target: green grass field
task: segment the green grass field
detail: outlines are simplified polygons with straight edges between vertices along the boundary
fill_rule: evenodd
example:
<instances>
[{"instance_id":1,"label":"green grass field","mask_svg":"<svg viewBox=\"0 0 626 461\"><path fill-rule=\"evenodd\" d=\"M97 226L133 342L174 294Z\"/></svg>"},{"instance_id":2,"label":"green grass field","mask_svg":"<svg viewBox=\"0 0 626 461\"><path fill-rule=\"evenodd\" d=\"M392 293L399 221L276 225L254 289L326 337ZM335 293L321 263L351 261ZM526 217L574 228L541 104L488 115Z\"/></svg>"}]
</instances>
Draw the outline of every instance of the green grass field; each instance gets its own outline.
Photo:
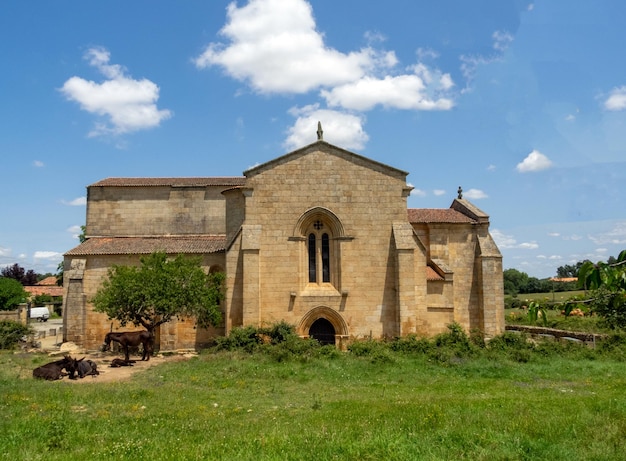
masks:
<instances>
[{"instance_id":1,"label":"green grass field","mask_svg":"<svg viewBox=\"0 0 626 461\"><path fill-rule=\"evenodd\" d=\"M626 448L626 347L608 354L575 345L534 348L508 334L492 350L440 345L423 353L412 351L397 352L386 346L365 344L359 354L330 352L313 356L234 352L204 353L187 361L160 365L137 374L130 381L114 383L83 382L79 383L35 381L31 376L31 369L45 361L43 356L0 352L0 459L13 460L145 460L613 460L624 459Z\"/></svg>"},{"instance_id":2,"label":"green grass field","mask_svg":"<svg viewBox=\"0 0 626 461\"><path fill-rule=\"evenodd\" d=\"M578 290L574 291L554 292L535 293L521 294L516 295L518 299L525 301L535 301L542 302L540 301L553 302L564 302L572 297L584 294L586 292L583 290Z\"/></svg>"}]
</instances>

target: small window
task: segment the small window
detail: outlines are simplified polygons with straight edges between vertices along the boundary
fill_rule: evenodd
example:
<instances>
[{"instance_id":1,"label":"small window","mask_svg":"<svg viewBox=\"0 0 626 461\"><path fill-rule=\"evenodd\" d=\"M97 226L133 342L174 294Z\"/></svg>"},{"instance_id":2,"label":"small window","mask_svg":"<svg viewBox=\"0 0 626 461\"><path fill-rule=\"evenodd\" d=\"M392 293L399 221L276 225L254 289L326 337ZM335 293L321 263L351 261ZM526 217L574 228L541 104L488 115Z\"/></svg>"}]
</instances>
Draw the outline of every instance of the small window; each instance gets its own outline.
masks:
<instances>
[{"instance_id":1,"label":"small window","mask_svg":"<svg viewBox=\"0 0 626 461\"><path fill-rule=\"evenodd\" d=\"M316 283L317 279L317 266L316 261L317 257L316 248L316 238L315 234L311 233L308 238L308 252L309 274L309 283Z\"/></svg>"},{"instance_id":2,"label":"small window","mask_svg":"<svg viewBox=\"0 0 626 461\"><path fill-rule=\"evenodd\" d=\"M331 283L331 241L330 236L327 232L323 232L324 224L318 220L313 225L313 230L308 234L307 243L308 267L308 279L309 283Z\"/></svg>"},{"instance_id":3,"label":"small window","mask_svg":"<svg viewBox=\"0 0 626 461\"><path fill-rule=\"evenodd\" d=\"M330 282L330 254L329 237L327 233L322 234L322 249L321 253L322 259L322 268L323 282L328 283Z\"/></svg>"}]
</instances>

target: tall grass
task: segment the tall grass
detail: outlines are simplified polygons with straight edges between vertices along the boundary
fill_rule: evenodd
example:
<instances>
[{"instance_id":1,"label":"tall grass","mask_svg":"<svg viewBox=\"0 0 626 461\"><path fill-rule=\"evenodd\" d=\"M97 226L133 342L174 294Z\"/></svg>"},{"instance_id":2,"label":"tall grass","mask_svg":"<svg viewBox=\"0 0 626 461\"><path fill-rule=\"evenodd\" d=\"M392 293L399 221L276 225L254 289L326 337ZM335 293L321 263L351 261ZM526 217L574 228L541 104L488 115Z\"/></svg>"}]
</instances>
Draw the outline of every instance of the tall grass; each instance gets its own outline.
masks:
<instances>
[{"instance_id":1,"label":"tall grass","mask_svg":"<svg viewBox=\"0 0 626 461\"><path fill-rule=\"evenodd\" d=\"M584 346L553 343L538 345L526 341L524 337L508 333L486 344L453 331L432 340L410 337L387 344L365 341L342 353L310 345L290 346L266 344L249 351L237 349L206 352L183 362L171 362L139 372L129 382L99 383L97 379L79 383L34 381L29 373L46 358L38 355L0 353L0 459L14 460L117 459L196 460L520 460L622 459L626 450L626 370L623 338L615 338L611 344L592 351Z\"/></svg>"}]
</instances>

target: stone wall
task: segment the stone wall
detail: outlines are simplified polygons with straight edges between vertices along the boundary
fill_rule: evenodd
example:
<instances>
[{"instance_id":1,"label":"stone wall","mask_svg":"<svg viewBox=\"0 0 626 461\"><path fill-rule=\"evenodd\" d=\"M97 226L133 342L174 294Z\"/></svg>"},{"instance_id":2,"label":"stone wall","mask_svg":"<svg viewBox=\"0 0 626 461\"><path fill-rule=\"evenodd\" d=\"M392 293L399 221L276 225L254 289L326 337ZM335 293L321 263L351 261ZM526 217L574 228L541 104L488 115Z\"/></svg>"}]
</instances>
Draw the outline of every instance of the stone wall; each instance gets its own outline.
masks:
<instances>
[{"instance_id":1,"label":"stone wall","mask_svg":"<svg viewBox=\"0 0 626 461\"><path fill-rule=\"evenodd\" d=\"M152 186L148 187L103 187L91 186L88 191L89 199L87 210L87 224L86 235L91 236L149 236L172 235L216 234L225 234L225 200L222 194L223 186L187 187Z\"/></svg>"},{"instance_id":2,"label":"stone wall","mask_svg":"<svg viewBox=\"0 0 626 461\"><path fill-rule=\"evenodd\" d=\"M66 258L65 267L79 266L85 261L82 273L76 270L64 271L64 285L65 289L64 298L64 341L73 341L89 350L95 350L100 347L106 334L110 331L131 331L143 328L130 325L122 326L118 321L108 319L106 314L95 312L91 301L100 287L107 274L108 268L112 265L139 265L139 255L119 255L115 256L91 256L84 260L73 260ZM192 349L207 343L215 336L224 333L223 325L208 329L197 328L193 319L183 319L164 324L157 334L157 338L160 344L155 345L163 350ZM213 266L225 267L224 253L203 255L202 265L206 272Z\"/></svg>"}]
</instances>

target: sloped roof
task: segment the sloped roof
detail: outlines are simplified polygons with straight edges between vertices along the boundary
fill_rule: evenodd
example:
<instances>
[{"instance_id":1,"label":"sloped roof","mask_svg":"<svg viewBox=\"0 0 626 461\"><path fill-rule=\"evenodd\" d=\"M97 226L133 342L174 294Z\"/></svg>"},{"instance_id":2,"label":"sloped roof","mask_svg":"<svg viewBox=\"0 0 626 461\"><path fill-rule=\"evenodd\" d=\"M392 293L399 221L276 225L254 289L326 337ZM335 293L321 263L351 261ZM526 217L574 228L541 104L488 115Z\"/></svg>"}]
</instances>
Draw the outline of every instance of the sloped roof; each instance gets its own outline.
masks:
<instances>
[{"instance_id":1,"label":"sloped roof","mask_svg":"<svg viewBox=\"0 0 626 461\"><path fill-rule=\"evenodd\" d=\"M24 290L32 296L36 296L46 294L52 296L63 296L63 286L57 286L55 282L55 286L47 285L24 286Z\"/></svg>"},{"instance_id":2,"label":"sloped roof","mask_svg":"<svg viewBox=\"0 0 626 461\"><path fill-rule=\"evenodd\" d=\"M36 283L35 285L40 286L57 286L57 280L55 276L49 276Z\"/></svg>"},{"instance_id":3,"label":"sloped roof","mask_svg":"<svg viewBox=\"0 0 626 461\"><path fill-rule=\"evenodd\" d=\"M89 187L141 187L160 186L183 187L227 186L230 187L245 185L246 177L240 177L159 177L155 178L145 177L130 177L126 178L120 177L114 177L106 178L90 185Z\"/></svg>"},{"instance_id":4,"label":"sloped roof","mask_svg":"<svg viewBox=\"0 0 626 461\"><path fill-rule=\"evenodd\" d=\"M468 223L472 224L477 221L453 209L436 209L418 208L420 209L411 208L407 210L409 223L421 224L434 223Z\"/></svg>"},{"instance_id":5,"label":"sloped roof","mask_svg":"<svg viewBox=\"0 0 626 461\"><path fill-rule=\"evenodd\" d=\"M64 254L68 256L109 255L141 254L149 254L159 250L169 254L201 254L218 252L225 250L226 239L225 235L219 235L186 236L166 237L96 237L90 238L77 247Z\"/></svg>"},{"instance_id":6,"label":"sloped roof","mask_svg":"<svg viewBox=\"0 0 626 461\"><path fill-rule=\"evenodd\" d=\"M334 145L322 140L318 141L296 150L273 159L244 171L245 177L250 177L272 168L278 165L307 154L314 151L319 151L340 157L352 162L366 166L374 170L390 176L404 179L409 173L407 172L352 152Z\"/></svg>"},{"instance_id":7,"label":"sloped roof","mask_svg":"<svg viewBox=\"0 0 626 461\"><path fill-rule=\"evenodd\" d=\"M435 271L432 267L428 266L426 268L426 279L429 281L444 280L444 278Z\"/></svg>"}]
</instances>

